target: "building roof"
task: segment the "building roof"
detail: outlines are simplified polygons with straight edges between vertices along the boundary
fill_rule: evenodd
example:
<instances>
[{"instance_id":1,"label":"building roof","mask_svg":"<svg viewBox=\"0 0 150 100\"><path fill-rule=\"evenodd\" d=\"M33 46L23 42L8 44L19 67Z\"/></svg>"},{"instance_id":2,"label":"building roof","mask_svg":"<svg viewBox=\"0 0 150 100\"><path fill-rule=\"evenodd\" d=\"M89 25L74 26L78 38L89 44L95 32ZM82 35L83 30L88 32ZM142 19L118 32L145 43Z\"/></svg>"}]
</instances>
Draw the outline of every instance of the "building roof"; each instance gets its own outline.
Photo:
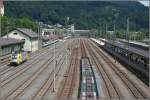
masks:
<instances>
[{"instance_id":1,"label":"building roof","mask_svg":"<svg viewBox=\"0 0 150 100\"><path fill-rule=\"evenodd\" d=\"M32 32L32 29L22 28L16 28L16 30L20 31L22 33L31 38L38 38L37 32L36 34L33 30Z\"/></svg>"},{"instance_id":2,"label":"building roof","mask_svg":"<svg viewBox=\"0 0 150 100\"><path fill-rule=\"evenodd\" d=\"M89 30L74 30L75 33L89 33L91 31Z\"/></svg>"},{"instance_id":3,"label":"building roof","mask_svg":"<svg viewBox=\"0 0 150 100\"><path fill-rule=\"evenodd\" d=\"M125 45L119 42L114 42L116 43L112 44L112 41L108 41L106 42L116 46L129 51L130 52L137 54L148 59L149 59L149 54L148 56L149 51L144 50L135 48L135 47L130 46L128 49L125 47Z\"/></svg>"},{"instance_id":4,"label":"building roof","mask_svg":"<svg viewBox=\"0 0 150 100\"><path fill-rule=\"evenodd\" d=\"M7 38L9 39L5 38L1 38L0 36L0 46L4 46L13 44L24 43L24 41L23 40L19 40L12 38Z\"/></svg>"}]
</instances>

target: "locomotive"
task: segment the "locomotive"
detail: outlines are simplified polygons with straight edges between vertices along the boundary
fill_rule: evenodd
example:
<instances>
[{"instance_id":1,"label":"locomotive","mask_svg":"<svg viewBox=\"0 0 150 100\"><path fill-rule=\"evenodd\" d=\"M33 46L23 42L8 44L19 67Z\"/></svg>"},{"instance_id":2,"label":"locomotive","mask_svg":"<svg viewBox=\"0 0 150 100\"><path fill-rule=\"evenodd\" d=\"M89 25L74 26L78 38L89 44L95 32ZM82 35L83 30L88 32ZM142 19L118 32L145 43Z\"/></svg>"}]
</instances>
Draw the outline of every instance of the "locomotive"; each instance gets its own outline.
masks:
<instances>
[{"instance_id":1,"label":"locomotive","mask_svg":"<svg viewBox=\"0 0 150 100\"><path fill-rule=\"evenodd\" d=\"M29 60L30 56L30 52L28 51L14 51L16 52L12 52L10 63L10 65L14 65L12 64L18 65L28 60Z\"/></svg>"}]
</instances>

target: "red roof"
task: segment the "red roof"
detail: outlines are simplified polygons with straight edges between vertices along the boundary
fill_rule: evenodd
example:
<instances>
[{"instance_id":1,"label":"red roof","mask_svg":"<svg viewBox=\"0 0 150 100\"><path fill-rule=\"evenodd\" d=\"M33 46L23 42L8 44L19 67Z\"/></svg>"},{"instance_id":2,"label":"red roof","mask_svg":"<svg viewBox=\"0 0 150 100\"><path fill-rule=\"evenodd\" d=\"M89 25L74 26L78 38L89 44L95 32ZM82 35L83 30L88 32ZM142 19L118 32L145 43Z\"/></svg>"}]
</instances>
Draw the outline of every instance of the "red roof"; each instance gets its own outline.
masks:
<instances>
[{"instance_id":1,"label":"red roof","mask_svg":"<svg viewBox=\"0 0 150 100\"><path fill-rule=\"evenodd\" d=\"M50 34L49 37L49 39L58 39L58 36L53 34Z\"/></svg>"},{"instance_id":2,"label":"red roof","mask_svg":"<svg viewBox=\"0 0 150 100\"><path fill-rule=\"evenodd\" d=\"M60 35L58 35L50 34L49 37L49 39L55 40L56 39L62 39L64 37Z\"/></svg>"}]
</instances>

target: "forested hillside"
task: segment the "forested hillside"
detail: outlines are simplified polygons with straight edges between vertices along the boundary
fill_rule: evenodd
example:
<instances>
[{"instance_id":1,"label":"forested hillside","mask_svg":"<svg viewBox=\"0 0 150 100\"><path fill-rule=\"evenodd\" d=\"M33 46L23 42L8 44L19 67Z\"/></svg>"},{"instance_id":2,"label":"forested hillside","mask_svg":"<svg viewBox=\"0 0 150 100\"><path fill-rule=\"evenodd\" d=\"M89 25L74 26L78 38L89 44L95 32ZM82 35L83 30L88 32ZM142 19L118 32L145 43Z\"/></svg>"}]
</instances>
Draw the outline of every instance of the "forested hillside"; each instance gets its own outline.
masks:
<instances>
[{"instance_id":1,"label":"forested hillside","mask_svg":"<svg viewBox=\"0 0 150 100\"><path fill-rule=\"evenodd\" d=\"M67 24L66 23L66 17L68 16L70 17L69 24L74 23L76 28L79 29L106 29L104 28L107 22L108 27L108 31L113 29L113 25L115 22L116 26L116 30L125 30L126 28L126 20L128 16L130 19L130 30L133 31L143 31L148 32L149 24L148 7L143 6L143 5L138 2L134 1L126 1L114 2L94 1L75 1L77 2L69 1L61 1L63 2L57 1L27 1L6 1L4 2L5 6L5 16L8 16L14 18L19 18L26 17L35 21L41 21L48 24L54 24L59 23L63 25Z\"/></svg>"}]
</instances>

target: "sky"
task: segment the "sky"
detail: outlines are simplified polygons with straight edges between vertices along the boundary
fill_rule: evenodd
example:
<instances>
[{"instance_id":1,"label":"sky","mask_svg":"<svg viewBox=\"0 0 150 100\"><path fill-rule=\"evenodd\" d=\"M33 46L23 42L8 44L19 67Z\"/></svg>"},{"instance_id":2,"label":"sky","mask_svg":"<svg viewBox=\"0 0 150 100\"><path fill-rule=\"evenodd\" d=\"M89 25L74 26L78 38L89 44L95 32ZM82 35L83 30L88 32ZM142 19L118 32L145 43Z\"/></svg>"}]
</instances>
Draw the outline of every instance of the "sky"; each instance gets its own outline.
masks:
<instances>
[{"instance_id":1,"label":"sky","mask_svg":"<svg viewBox=\"0 0 150 100\"><path fill-rule=\"evenodd\" d=\"M149 0L141 0L140 2L146 6L149 6Z\"/></svg>"}]
</instances>

